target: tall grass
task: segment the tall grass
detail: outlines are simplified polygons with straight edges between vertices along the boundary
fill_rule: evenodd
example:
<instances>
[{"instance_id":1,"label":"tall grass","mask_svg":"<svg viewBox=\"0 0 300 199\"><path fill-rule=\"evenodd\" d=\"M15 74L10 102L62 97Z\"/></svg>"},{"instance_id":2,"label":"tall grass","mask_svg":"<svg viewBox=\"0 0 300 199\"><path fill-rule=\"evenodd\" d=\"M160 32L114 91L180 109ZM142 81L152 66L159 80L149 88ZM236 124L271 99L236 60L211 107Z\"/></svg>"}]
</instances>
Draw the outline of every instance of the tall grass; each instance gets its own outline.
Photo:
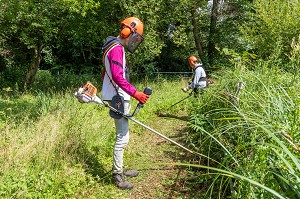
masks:
<instances>
[{"instance_id":1,"label":"tall grass","mask_svg":"<svg viewBox=\"0 0 300 199\"><path fill-rule=\"evenodd\" d=\"M9 89L1 92L0 105L0 128L1 132L0 143L0 198L119 198L127 194L118 190L111 181L112 153L115 135L113 121L108 115L108 110L96 104L80 104L73 95L75 89L84 84L83 77L76 79L77 76L68 76L68 78L74 80L74 84L66 84L62 90L58 89L65 80L56 81L58 77L54 78L44 71L38 78L32 89L24 93ZM153 87L153 93L146 105L136 117L141 121L148 125L156 115L154 109L165 106L160 100L166 99L169 104L178 99L173 92L174 86L179 82L160 80L161 84L145 78L144 82L136 85L139 90L143 90L145 86ZM132 129L132 133L142 134L141 127L134 124L129 125L135 125ZM134 151L128 151L128 158L140 155ZM99 88L102 84L87 77L85 81L90 80ZM132 110L138 102L132 100ZM170 92L170 95L165 94Z\"/></svg>"},{"instance_id":2,"label":"tall grass","mask_svg":"<svg viewBox=\"0 0 300 199\"><path fill-rule=\"evenodd\" d=\"M215 86L208 89L197 98L193 97L176 104L188 95L179 89L187 85L187 79L182 77L175 79L158 78L154 81L147 79L137 85L138 90L143 90L146 85L152 87L153 93L145 106L137 116L138 120L148 125L157 121L156 112L165 112L169 118L188 120L178 116L178 112L184 112L190 117L190 129L185 140L189 147L202 154L201 160L197 156L190 161L188 157L183 158L185 163L167 163L185 166L190 172L192 181L189 189L203 187L207 188L202 197L219 198L223 197L242 198L271 198L278 197L295 198L299 197L299 152L295 150L299 140L299 96L297 89L299 82L295 81L292 85L288 84L289 75L278 75L278 69L264 69L256 72L244 71L229 71L217 81ZM56 91L50 82L47 90L35 89L22 94L9 90L1 92L0 107L0 127L1 131L0 144L0 198L121 198L128 193L119 192L110 181L112 154L115 132L112 119L108 115L108 110L95 104L80 104L73 96L74 89L85 82L74 83L73 87L69 85L62 91ZM238 96L239 100L234 97L236 82L243 81L245 85ZM136 125L132 129L133 133L142 133L142 127ZM137 156L134 150L129 157ZM133 110L137 102L133 100L132 104ZM102 84L96 83L97 88Z\"/></svg>"},{"instance_id":3,"label":"tall grass","mask_svg":"<svg viewBox=\"0 0 300 199\"><path fill-rule=\"evenodd\" d=\"M87 198L91 195L98 196L104 196L108 194L102 189L98 189L100 185L111 187L110 179L106 177L106 173L111 170L111 153L113 145L114 129L110 124L112 121L107 115L107 111L100 107L92 104L81 104L72 96L73 90L70 89L65 92L61 92L48 94L42 92L38 92L23 94L16 98L6 96L5 100L1 99L1 108L2 112L1 123L0 152L1 171L0 186L0 198L67 198L71 197L80 198Z\"/></svg>"},{"instance_id":4,"label":"tall grass","mask_svg":"<svg viewBox=\"0 0 300 199\"><path fill-rule=\"evenodd\" d=\"M274 193L270 193L270 189L283 197L292 198L300 198L300 192L299 182L300 178L300 171L299 152L295 146L298 142L299 138L299 96L297 89L299 82L290 86L287 81L293 77L285 73L278 73L278 69L266 69L259 71L232 71L223 76L221 82L203 96L203 102L199 103L195 102L192 111L190 126L192 130L189 134L192 144L198 146L198 151L221 163L217 165L212 162L206 160L202 160L202 164L212 167L226 170L226 172L220 172L216 174L214 179L205 183L212 183L207 193L211 198L214 195L221 197L228 194L235 198L270 198L274 197ZM236 91L235 84L242 81L245 86L241 91L238 96L234 96ZM260 187L249 181L240 177L231 178L236 175L241 175L245 178L250 179L268 188L268 189ZM233 174L229 177L222 176L228 172Z\"/></svg>"}]
</instances>

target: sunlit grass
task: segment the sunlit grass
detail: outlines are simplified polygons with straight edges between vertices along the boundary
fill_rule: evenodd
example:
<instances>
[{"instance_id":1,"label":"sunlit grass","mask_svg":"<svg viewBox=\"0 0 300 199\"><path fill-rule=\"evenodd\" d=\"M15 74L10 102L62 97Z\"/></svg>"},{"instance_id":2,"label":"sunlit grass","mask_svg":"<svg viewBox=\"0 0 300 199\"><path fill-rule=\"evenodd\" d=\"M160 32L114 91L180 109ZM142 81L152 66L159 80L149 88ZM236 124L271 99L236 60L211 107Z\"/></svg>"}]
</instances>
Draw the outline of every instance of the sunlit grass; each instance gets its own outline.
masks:
<instances>
[{"instance_id":1,"label":"sunlit grass","mask_svg":"<svg viewBox=\"0 0 300 199\"><path fill-rule=\"evenodd\" d=\"M299 127L299 114L295 114L295 110L299 109L299 95L296 91L296 87L290 87L285 81L279 82L276 74L270 77L268 73L254 73L250 71L230 79L226 76L236 76L230 72L223 77L226 81L215 89L219 89L219 93L223 90L227 92L235 93L235 87L227 87L223 85L234 85L234 82L243 81L246 86L243 88L238 96L239 100L238 103L232 99L230 93L223 97L213 94L209 102L198 104L199 108L195 110L191 109L192 113L190 126L192 130L190 134L193 144L198 143L198 150L213 159L223 163L219 165L226 165L225 169L206 160L205 164L210 167L216 166L227 171L244 176L244 178L236 177L235 184L228 180L222 180L217 176L213 182L214 186L211 186L207 194L211 196L217 192L223 192L219 194L219 198L227 192L234 193L234 197L260 197L262 194L265 197L272 197L267 192L275 195L278 197L299 197L299 153L287 142L282 133L287 132L292 138L297 139L297 132L299 129L295 131L295 122ZM262 189L256 189L257 183L260 183ZM254 180L255 182L247 180L249 179Z\"/></svg>"},{"instance_id":2,"label":"sunlit grass","mask_svg":"<svg viewBox=\"0 0 300 199\"><path fill-rule=\"evenodd\" d=\"M52 85L47 91L36 90L14 95L5 92L1 101L1 118L0 159L1 163L0 196L4 198L14 197L19 198L33 197L48 198L66 198L71 197L87 198L92 197L117 198L126 193L121 194L111 181L112 152L115 135L114 122L108 115L108 109L96 104L83 104L78 102L73 93L76 87L62 91L51 90ZM155 110L160 102L160 97L169 97L170 102L179 98L171 92L177 81L170 82L166 81L162 84L147 80L135 86L142 91L146 85L152 87L153 93L148 101L140 111L136 118L147 125L151 124L156 116ZM137 151L128 150L125 159L128 163L136 161L129 157L138 157L142 161L147 162L146 157L141 156ZM143 134L143 128L133 123L130 123L132 133ZM138 103L132 99L132 112ZM101 89L101 85L95 81L95 86ZM160 91L162 85L165 90ZM165 106L162 102L159 106Z\"/></svg>"},{"instance_id":3,"label":"sunlit grass","mask_svg":"<svg viewBox=\"0 0 300 199\"><path fill-rule=\"evenodd\" d=\"M17 99L10 99L11 110L6 110L5 115L5 120L0 120L3 124L0 149L1 171L1 182L0 193L1 197L11 197L15 196L19 198L34 196L38 197L56 195L61 197L75 194L80 189L90 187L90 181L96 181L93 179L100 179L105 173L111 169L111 159L102 157L110 157L112 146L111 139L113 139L114 131L111 124L109 125L111 118L105 117L106 113L103 108L94 105L80 104L72 95L71 89L64 94L58 93L50 96L44 93L37 93L37 95L22 95Z\"/></svg>"},{"instance_id":4,"label":"sunlit grass","mask_svg":"<svg viewBox=\"0 0 300 199\"><path fill-rule=\"evenodd\" d=\"M218 79L216 85L208 89L201 95L196 98L193 96L182 101L188 94L183 92L179 89L187 84L187 78L167 79L158 78L154 81L147 79L135 86L142 91L147 85L153 89L153 94L135 118L149 126L159 125L159 119L156 112L162 112L174 120L174 125L177 119L189 121L190 131L185 134L184 145L195 151L195 154L184 158L184 162L170 163L165 164L182 166L189 170L192 177L186 176L186 180L193 179L189 182L190 188L202 186L208 188L203 193L203 197L221 198L229 195L236 198L269 197L299 197L299 172L300 168L299 154L291 143L299 144L299 95L297 89L297 82L290 86L275 76L270 78L269 71L264 73L250 72L225 74L223 79ZM81 104L73 96L75 87L64 91L34 91L16 95L4 94L0 101L1 110L0 115L0 126L1 130L0 145L1 176L0 183L0 195L4 198L24 198L28 197L53 198L76 198L103 197L118 198L125 194L117 191L110 179L113 147L115 134L113 121L108 115L108 109L96 104ZM140 168L150 168L157 164L148 160L153 154L148 156L137 150L145 144L134 141L135 146L128 150L125 159L128 163ZM230 95L235 93L235 83L242 80L246 85L238 96L239 102ZM145 132L143 128L134 123L130 123L132 133L142 136ZM132 112L137 104L137 100L132 100ZM282 133L287 133L293 140L287 140ZM152 148L148 153L160 152ZM183 112L187 117L177 117ZM172 150L182 150L173 145ZM99 83L94 83L99 88Z\"/></svg>"}]
</instances>

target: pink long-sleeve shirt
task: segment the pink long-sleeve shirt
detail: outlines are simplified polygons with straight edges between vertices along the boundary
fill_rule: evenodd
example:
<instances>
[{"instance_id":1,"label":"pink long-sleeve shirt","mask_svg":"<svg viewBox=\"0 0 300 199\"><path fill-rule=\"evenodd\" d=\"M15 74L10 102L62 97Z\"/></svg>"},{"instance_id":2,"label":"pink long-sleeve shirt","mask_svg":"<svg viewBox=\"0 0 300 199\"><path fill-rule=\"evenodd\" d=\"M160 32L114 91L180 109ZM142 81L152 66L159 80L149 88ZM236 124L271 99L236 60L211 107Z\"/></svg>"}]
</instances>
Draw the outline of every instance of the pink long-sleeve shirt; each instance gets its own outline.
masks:
<instances>
[{"instance_id":1,"label":"pink long-sleeve shirt","mask_svg":"<svg viewBox=\"0 0 300 199\"><path fill-rule=\"evenodd\" d=\"M112 84L113 83L116 87L118 89L118 93L124 97L124 100L130 100L130 96L133 96L136 91L136 88L132 85L130 84L126 78L126 72L128 71L126 67L126 63L124 47L122 45L118 44L114 46L106 53L104 60L104 61L106 69L106 73L105 73L103 82L102 91L102 96L103 100L111 100L114 95L116 95L116 90Z\"/></svg>"}]
</instances>

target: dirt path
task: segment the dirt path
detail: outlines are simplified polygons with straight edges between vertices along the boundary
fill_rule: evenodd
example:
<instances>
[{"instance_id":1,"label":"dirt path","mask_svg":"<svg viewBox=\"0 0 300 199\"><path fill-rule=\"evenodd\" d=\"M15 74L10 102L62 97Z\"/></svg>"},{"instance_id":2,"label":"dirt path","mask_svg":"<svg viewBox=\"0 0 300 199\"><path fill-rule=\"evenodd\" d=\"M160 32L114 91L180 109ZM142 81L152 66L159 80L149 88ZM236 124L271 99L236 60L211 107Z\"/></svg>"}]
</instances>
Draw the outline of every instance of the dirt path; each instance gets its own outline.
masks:
<instances>
[{"instance_id":1,"label":"dirt path","mask_svg":"<svg viewBox=\"0 0 300 199\"><path fill-rule=\"evenodd\" d=\"M132 135L131 137L130 150L134 151L138 151L141 145L137 143L143 143L143 149L141 152L141 157L138 161L143 160L143 162L138 162L135 164L143 166L137 166L140 171L140 176L133 179L128 179L134 184L134 189L129 192L128 199L163 198L176 198L176 192L178 189L182 189L181 185L176 184L176 179L181 175L185 175L182 169L180 169L176 166L168 164L174 162L179 161L178 157L179 152L181 155L185 153L182 149L152 132L146 130L142 136L138 135ZM156 117L151 123L147 125L177 142L182 138L182 134L186 131L187 121L187 117L186 113L181 113L176 115L178 116L164 115L169 117ZM164 165L158 165L162 163L168 163Z\"/></svg>"}]
</instances>

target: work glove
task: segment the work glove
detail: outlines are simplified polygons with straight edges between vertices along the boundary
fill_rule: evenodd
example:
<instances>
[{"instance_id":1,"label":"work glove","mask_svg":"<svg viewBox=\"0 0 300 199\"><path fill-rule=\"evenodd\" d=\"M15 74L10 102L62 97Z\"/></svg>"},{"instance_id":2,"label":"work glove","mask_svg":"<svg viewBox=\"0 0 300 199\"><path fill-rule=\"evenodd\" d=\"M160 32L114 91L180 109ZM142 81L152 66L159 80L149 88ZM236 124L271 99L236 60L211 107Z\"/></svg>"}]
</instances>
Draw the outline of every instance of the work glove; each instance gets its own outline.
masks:
<instances>
[{"instance_id":1,"label":"work glove","mask_svg":"<svg viewBox=\"0 0 300 199\"><path fill-rule=\"evenodd\" d=\"M184 92L187 92L189 90L188 87L184 87L186 88L182 88L180 89Z\"/></svg>"},{"instance_id":2,"label":"work glove","mask_svg":"<svg viewBox=\"0 0 300 199\"><path fill-rule=\"evenodd\" d=\"M136 100L138 100L141 104L145 104L149 97L150 96L142 92L136 91L133 96Z\"/></svg>"}]
</instances>

